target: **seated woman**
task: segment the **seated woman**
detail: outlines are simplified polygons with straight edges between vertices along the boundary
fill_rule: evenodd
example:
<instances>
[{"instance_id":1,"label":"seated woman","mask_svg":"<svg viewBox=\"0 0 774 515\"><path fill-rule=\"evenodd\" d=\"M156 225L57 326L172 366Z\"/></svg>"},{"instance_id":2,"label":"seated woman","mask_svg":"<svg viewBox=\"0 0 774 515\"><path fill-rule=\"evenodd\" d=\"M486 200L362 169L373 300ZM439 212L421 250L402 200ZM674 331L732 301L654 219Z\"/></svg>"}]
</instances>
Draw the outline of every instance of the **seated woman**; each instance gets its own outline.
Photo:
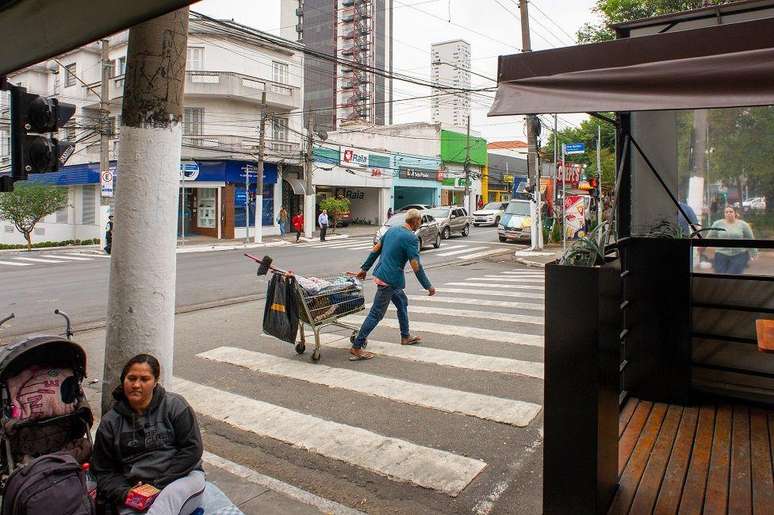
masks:
<instances>
[{"instance_id":1,"label":"seated woman","mask_svg":"<svg viewBox=\"0 0 774 515\"><path fill-rule=\"evenodd\" d=\"M121 383L113 393L115 401L110 411L103 416L96 435L91 467L97 479L99 495L115 506L121 515L136 513L125 505L129 491L140 484L149 484L161 490L147 513L153 515L189 515L199 507L205 484L205 476L201 464L203 445L195 413L185 400L177 394L166 392L159 383L160 365L156 358L147 354L140 354L129 360L121 373Z\"/></svg>"}]
</instances>

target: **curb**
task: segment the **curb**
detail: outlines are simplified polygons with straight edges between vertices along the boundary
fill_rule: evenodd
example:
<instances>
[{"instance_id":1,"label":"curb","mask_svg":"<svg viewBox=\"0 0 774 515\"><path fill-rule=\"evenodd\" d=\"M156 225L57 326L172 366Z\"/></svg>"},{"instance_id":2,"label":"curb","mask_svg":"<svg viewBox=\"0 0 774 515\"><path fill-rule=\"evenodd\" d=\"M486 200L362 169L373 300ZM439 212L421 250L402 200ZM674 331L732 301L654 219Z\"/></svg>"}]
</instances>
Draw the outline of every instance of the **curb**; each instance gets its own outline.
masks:
<instances>
[{"instance_id":1,"label":"curb","mask_svg":"<svg viewBox=\"0 0 774 515\"><path fill-rule=\"evenodd\" d=\"M522 258L516 258L517 262L524 265L528 267L537 268L544 268L546 264L547 263L538 262L529 260Z\"/></svg>"}]
</instances>

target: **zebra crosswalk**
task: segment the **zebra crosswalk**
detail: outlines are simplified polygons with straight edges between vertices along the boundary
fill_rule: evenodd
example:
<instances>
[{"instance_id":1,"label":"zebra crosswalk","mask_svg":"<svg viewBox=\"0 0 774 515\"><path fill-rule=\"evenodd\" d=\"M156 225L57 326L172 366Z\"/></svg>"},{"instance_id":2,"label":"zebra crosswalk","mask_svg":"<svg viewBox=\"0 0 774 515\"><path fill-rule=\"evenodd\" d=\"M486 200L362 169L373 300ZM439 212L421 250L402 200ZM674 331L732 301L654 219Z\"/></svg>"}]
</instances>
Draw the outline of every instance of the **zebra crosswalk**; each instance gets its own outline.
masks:
<instances>
[{"instance_id":1,"label":"zebra crosswalk","mask_svg":"<svg viewBox=\"0 0 774 515\"><path fill-rule=\"evenodd\" d=\"M539 445L542 406L543 288L540 272L510 270L482 273L438 283L438 296L408 294L412 333L424 337L421 346L401 345L397 336L399 325L395 311L391 309L368 340L367 349L377 355L379 359L358 364L346 360L350 332L324 331L321 335L323 361L316 363L268 335L260 334L257 343L246 346L227 344L201 347L192 358L198 367L217 367L216 377L203 385L177 376L170 387L184 396L198 414L250 437L266 438L314 456L314 469L308 472L316 477L325 473L327 459L333 475L341 479L341 467L350 467L358 477L367 472L395 484L416 486L454 498L481 491L481 481L499 482L502 475L508 473L508 465L501 462L502 449L485 450L488 430L510 440L509 431L529 431L533 440L523 445ZM456 438L438 441L427 438L437 430L415 434L403 432L389 423L371 421L367 415L355 416L358 406L379 402L375 412L389 420L420 417L424 424L433 419L442 427L458 425L464 440L468 424L477 424L474 440L463 446ZM255 386L256 396L248 386L262 384L280 391L316 391L317 398L325 398L325 409L315 409L315 402L298 402L268 393L264 401L262 386ZM366 317L353 315L345 318L352 325L361 324ZM334 500L346 504L346 495ZM469 499L471 506L482 499ZM378 488L370 494L378 498Z\"/></svg>"},{"instance_id":2,"label":"zebra crosswalk","mask_svg":"<svg viewBox=\"0 0 774 515\"><path fill-rule=\"evenodd\" d=\"M4 267L23 267L37 265L49 265L72 264L80 262L97 261L110 258L101 251L92 251L87 249L76 252L69 252L38 254L37 253L32 256L23 256L15 255L0 256L0 271Z\"/></svg>"},{"instance_id":3,"label":"zebra crosswalk","mask_svg":"<svg viewBox=\"0 0 774 515\"><path fill-rule=\"evenodd\" d=\"M507 254L513 252L514 247L510 245L504 245L497 242L484 242L461 239L454 239L450 240L444 240L439 248L425 248L422 252L423 259L448 258L462 261L492 256L500 254ZM312 248L318 250L325 250L361 252L365 254L373 248L373 239L369 237L359 238L347 238L322 242L310 241L298 245L304 248Z\"/></svg>"}]
</instances>

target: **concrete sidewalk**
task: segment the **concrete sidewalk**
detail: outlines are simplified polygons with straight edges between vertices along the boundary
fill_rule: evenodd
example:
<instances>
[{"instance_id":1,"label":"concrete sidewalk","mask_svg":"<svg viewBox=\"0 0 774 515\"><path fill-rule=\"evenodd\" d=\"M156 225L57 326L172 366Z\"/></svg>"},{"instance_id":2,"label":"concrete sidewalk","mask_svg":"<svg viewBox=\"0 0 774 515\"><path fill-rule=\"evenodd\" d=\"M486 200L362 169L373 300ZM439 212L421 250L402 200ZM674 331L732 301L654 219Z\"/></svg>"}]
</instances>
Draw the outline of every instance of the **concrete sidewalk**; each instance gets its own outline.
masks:
<instances>
[{"instance_id":1,"label":"concrete sidewalk","mask_svg":"<svg viewBox=\"0 0 774 515\"><path fill-rule=\"evenodd\" d=\"M561 258L562 252L562 246L557 244L547 244L542 251L533 251L528 249L524 250L519 250L514 253L515 258L517 262L529 267L540 268L544 268L547 264L555 261Z\"/></svg>"}]
</instances>

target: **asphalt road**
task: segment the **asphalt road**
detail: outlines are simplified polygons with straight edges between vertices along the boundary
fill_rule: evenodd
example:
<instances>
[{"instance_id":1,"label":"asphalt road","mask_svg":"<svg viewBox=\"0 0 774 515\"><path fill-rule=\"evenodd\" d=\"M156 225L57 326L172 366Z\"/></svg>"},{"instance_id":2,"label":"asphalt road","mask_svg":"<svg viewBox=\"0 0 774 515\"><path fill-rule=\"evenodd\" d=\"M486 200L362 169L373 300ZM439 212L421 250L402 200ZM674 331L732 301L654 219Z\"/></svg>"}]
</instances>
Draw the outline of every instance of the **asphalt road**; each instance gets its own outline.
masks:
<instances>
[{"instance_id":1,"label":"asphalt road","mask_svg":"<svg viewBox=\"0 0 774 515\"><path fill-rule=\"evenodd\" d=\"M18 317L0 328L0 338L39 331L48 331L61 327L62 320L52 313L57 308L70 314L76 327L87 325L105 319L110 263L109 257L70 250L24 253L0 253L0 318L12 312ZM242 250L178 253L177 272L176 305L181 308L258 295L264 292L255 277L256 264L244 257ZM250 249L253 254L270 254L276 265L305 275L325 275L357 269L369 251L370 237L362 236L339 240L330 240L324 244L313 242L277 247ZM456 237L443 241L440 249L425 248L422 259L427 267L445 263L474 260L483 254L498 254L516 246L498 243L495 228L474 228L468 238Z\"/></svg>"}]
</instances>

